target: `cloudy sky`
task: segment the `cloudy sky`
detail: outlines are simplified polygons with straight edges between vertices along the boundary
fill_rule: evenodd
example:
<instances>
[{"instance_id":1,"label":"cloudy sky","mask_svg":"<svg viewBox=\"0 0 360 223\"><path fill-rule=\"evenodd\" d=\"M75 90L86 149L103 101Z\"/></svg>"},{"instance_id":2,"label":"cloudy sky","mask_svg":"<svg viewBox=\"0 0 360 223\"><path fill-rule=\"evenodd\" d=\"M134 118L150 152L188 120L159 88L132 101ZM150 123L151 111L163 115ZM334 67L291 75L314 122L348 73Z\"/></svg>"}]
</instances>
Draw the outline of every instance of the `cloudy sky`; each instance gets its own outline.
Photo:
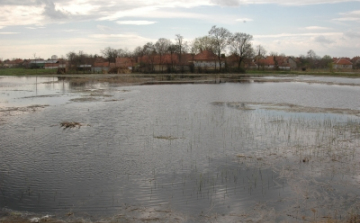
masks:
<instances>
[{"instance_id":1,"label":"cloudy sky","mask_svg":"<svg viewBox=\"0 0 360 223\"><path fill-rule=\"evenodd\" d=\"M304 54L312 48L318 56L329 55L339 57L343 56L352 57L360 54L360 0L227 0L111 0L107 1L97 0L0 0L0 59L13 58L30 58L37 57L48 58L52 55L65 56L70 51L82 51L90 54L101 54L101 50L108 46L115 48L121 48L131 50L150 41L154 42L161 37L173 40L176 34L180 34L190 43L194 38L207 35L212 25L226 28L232 32L244 32L254 36L253 45L261 44L269 53L274 52L297 56Z\"/></svg>"}]
</instances>

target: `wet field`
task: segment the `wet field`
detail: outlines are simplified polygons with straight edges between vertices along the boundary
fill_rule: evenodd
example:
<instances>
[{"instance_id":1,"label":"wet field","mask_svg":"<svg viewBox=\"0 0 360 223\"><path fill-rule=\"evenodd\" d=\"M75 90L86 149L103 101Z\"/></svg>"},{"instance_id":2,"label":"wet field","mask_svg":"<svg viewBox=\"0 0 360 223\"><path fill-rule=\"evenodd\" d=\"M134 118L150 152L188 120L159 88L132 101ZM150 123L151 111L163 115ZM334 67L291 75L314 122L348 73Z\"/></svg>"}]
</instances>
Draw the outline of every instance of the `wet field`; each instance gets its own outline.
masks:
<instances>
[{"instance_id":1,"label":"wet field","mask_svg":"<svg viewBox=\"0 0 360 223\"><path fill-rule=\"evenodd\" d=\"M30 218L51 215L53 219L96 221L100 220L126 222L234 222L238 221L271 222L321 221L329 218L342 220L347 216L360 213L360 94L359 79L296 76L288 77L259 78L241 83L162 85L131 85L110 81L99 81L52 77L0 77L0 208L3 216L20 215ZM74 123L68 126L63 123Z\"/></svg>"}]
</instances>

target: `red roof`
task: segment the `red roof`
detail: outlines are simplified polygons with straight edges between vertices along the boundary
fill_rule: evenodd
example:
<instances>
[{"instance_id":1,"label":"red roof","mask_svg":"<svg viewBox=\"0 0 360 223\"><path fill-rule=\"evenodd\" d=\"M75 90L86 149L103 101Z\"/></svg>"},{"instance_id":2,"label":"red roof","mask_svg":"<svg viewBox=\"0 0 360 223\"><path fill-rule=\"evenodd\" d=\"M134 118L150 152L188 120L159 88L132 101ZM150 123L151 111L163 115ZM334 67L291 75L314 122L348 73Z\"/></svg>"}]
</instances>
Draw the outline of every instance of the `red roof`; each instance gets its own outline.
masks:
<instances>
[{"instance_id":1,"label":"red roof","mask_svg":"<svg viewBox=\"0 0 360 223\"><path fill-rule=\"evenodd\" d=\"M132 67L135 63L133 59L134 58L126 57L117 57L116 60L116 67L124 67L122 68Z\"/></svg>"},{"instance_id":2,"label":"red roof","mask_svg":"<svg viewBox=\"0 0 360 223\"><path fill-rule=\"evenodd\" d=\"M59 64L57 63L47 63L43 65L45 66L43 67L59 67Z\"/></svg>"},{"instance_id":3,"label":"red roof","mask_svg":"<svg viewBox=\"0 0 360 223\"><path fill-rule=\"evenodd\" d=\"M109 67L109 64L111 63L107 62L95 62L93 66L96 67Z\"/></svg>"},{"instance_id":4,"label":"red roof","mask_svg":"<svg viewBox=\"0 0 360 223\"><path fill-rule=\"evenodd\" d=\"M177 64L179 64L179 54L166 54L162 55L156 54L158 55L145 55L138 58L139 63L140 62L147 63L151 63L155 65ZM181 60L183 64L186 64L194 59L194 54L182 54L181 56Z\"/></svg>"},{"instance_id":5,"label":"red roof","mask_svg":"<svg viewBox=\"0 0 360 223\"><path fill-rule=\"evenodd\" d=\"M194 56L194 61L213 61L218 59L218 58L213 52L208 50L205 50L200 53Z\"/></svg>"},{"instance_id":6,"label":"red roof","mask_svg":"<svg viewBox=\"0 0 360 223\"><path fill-rule=\"evenodd\" d=\"M7 62L7 64L20 64L24 61L21 59L14 59L11 61Z\"/></svg>"},{"instance_id":7,"label":"red roof","mask_svg":"<svg viewBox=\"0 0 360 223\"><path fill-rule=\"evenodd\" d=\"M256 62L259 64L266 65L270 66L268 65L275 65L274 56L269 56L263 59L260 59Z\"/></svg>"},{"instance_id":8,"label":"red roof","mask_svg":"<svg viewBox=\"0 0 360 223\"><path fill-rule=\"evenodd\" d=\"M352 62L347 58L341 58L336 60L335 59L334 64L341 65L352 65Z\"/></svg>"},{"instance_id":9,"label":"red roof","mask_svg":"<svg viewBox=\"0 0 360 223\"><path fill-rule=\"evenodd\" d=\"M286 57L280 56L267 56L267 57L263 59L259 59L255 62L257 62L257 64L266 65L268 66L275 65L275 59L276 61L278 66L282 66L282 67L286 66L290 66Z\"/></svg>"}]
</instances>

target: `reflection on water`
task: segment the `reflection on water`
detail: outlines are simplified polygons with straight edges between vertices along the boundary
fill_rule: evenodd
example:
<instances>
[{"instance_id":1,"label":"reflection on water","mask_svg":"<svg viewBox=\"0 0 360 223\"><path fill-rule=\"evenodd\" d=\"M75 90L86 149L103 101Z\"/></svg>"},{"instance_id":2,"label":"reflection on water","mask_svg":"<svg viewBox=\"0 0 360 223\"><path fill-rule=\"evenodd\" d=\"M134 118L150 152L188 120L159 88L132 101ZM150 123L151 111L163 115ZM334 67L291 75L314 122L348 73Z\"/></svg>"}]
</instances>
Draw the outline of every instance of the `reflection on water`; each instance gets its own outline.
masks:
<instances>
[{"instance_id":1,"label":"reflection on water","mask_svg":"<svg viewBox=\"0 0 360 223\"><path fill-rule=\"evenodd\" d=\"M207 85L172 85L120 87L94 83L76 86L58 80L38 86L38 95L56 95L56 97L34 97L34 79L5 82L6 78L1 80L1 94L0 98L14 104L41 104L45 98L50 106L40 111L18 116L11 116L0 132L1 143L0 182L0 206L16 210L64 215L70 212L82 216L104 217L124 213L130 205L138 210L159 210L165 213L170 212L187 222L197 222L201 219L217 219L221 221L257 220L266 219L272 221L314 219L321 219L326 216L336 218L349 211L359 211L359 151L360 121L358 116L344 114L291 112L284 110L269 110L262 106L245 109L233 106L235 102L241 107L244 102L281 104L285 103L311 107L358 109L360 105L358 97L360 89L356 87L317 85L297 83L233 84ZM59 127L61 121L76 121L85 125L79 128L65 129ZM94 97L100 100L75 102L70 99ZM39 79L43 82L50 82L52 78Z\"/></svg>"}]
</instances>

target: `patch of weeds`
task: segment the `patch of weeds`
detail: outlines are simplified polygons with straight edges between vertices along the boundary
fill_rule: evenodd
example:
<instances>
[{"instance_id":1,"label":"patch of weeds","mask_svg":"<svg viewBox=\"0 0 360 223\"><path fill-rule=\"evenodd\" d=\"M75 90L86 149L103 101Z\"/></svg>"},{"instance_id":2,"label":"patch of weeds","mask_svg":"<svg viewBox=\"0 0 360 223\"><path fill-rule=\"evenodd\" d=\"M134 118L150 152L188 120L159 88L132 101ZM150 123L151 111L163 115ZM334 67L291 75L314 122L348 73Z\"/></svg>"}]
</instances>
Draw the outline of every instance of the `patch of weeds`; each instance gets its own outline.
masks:
<instances>
[{"instance_id":1,"label":"patch of weeds","mask_svg":"<svg viewBox=\"0 0 360 223\"><path fill-rule=\"evenodd\" d=\"M119 99L121 100L115 99L109 99L111 100L106 100L103 102L113 102L120 101L124 101L124 99Z\"/></svg>"},{"instance_id":2,"label":"patch of weeds","mask_svg":"<svg viewBox=\"0 0 360 223\"><path fill-rule=\"evenodd\" d=\"M70 99L70 101L75 102L92 102L99 101L99 99L90 97L84 97L82 98L78 98Z\"/></svg>"},{"instance_id":3,"label":"patch of weeds","mask_svg":"<svg viewBox=\"0 0 360 223\"><path fill-rule=\"evenodd\" d=\"M174 140L179 139L179 138L171 136L165 136L161 135L159 136L155 136L153 137L157 139L170 140Z\"/></svg>"},{"instance_id":4,"label":"patch of weeds","mask_svg":"<svg viewBox=\"0 0 360 223\"><path fill-rule=\"evenodd\" d=\"M74 127L80 128L82 126L91 126L89 125L84 125L78 122L73 122L63 121L65 122L61 122L60 125L62 127L65 129L70 128L76 128Z\"/></svg>"}]
</instances>

